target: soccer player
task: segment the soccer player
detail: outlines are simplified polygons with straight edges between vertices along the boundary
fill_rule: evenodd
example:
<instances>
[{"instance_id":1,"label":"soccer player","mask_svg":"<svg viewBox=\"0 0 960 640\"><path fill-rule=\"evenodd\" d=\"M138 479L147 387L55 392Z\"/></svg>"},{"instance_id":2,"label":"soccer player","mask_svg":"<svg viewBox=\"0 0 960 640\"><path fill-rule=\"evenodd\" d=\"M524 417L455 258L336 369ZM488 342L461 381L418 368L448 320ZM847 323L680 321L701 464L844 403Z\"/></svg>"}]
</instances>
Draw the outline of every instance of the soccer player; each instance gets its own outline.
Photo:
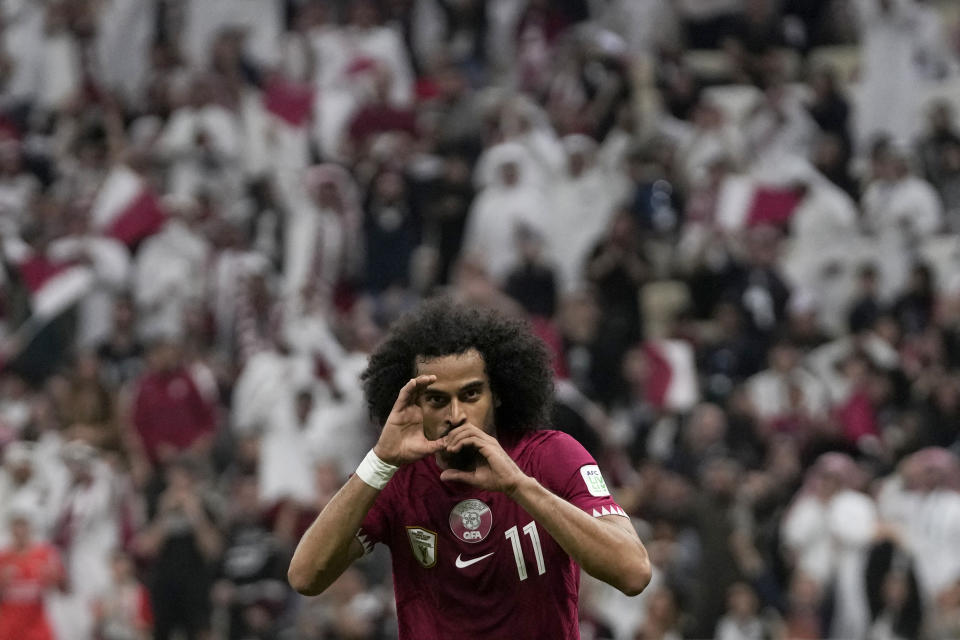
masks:
<instances>
[{"instance_id":1,"label":"soccer player","mask_svg":"<svg viewBox=\"0 0 960 640\"><path fill-rule=\"evenodd\" d=\"M471 311L440 298L399 321L371 358L362 380L372 414L383 426L379 440L352 476L324 508L299 542L287 575L294 589L307 596L321 593L354 561L382 542L391 550L400 639L424 640L521 638L557 640L579 638L577 605L580 568L632 596L646 587L652 574L647 553L625 512L613 501L595 461L574 439L558 431L541 429L552 395L552 378L545 347L522 323L487 312Z\"/></svg>"}]
</instances>

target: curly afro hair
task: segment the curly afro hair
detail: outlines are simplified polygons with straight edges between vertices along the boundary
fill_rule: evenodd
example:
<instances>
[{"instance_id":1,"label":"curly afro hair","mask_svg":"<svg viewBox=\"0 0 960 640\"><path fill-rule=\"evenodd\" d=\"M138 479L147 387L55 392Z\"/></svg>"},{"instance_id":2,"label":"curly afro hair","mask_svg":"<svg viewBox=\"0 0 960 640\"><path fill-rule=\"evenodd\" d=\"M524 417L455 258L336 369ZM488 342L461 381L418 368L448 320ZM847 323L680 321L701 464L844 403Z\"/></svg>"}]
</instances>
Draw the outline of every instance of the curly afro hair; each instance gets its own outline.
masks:
<instances>
[{"instance_id":1,"label":"curly afro hair","mask_svg":"<svg viewBox=\"0 0 960 640\"><path fill-rule=\"evenodd\" d=\"M547 350L541 340L533 334L526 323L491 311L471 309L445 298L437 298L429 301L399 319L391 328L390 333L371 356L368 365L361 378L371 416L381 425L385 423L401 388L416 372L416 360L464 353L473 348L483 357L492 392L501 402L495 410L495 421L499 433L516 433L535 430L546 425L553 399L553 378Z\"/></svg>"}]
</instances>

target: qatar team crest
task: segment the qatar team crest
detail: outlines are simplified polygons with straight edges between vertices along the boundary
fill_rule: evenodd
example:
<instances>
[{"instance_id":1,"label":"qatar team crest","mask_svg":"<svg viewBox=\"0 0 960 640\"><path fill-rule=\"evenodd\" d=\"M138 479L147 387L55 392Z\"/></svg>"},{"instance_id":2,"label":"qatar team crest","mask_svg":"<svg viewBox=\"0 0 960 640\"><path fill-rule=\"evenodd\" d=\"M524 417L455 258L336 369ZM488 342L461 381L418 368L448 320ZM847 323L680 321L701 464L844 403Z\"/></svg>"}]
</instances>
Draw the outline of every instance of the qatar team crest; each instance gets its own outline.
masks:
<instances>
[{"instance_id":1,"label":"qatar team crest","mask_svg":"<svg viewBox=\"0 0 960 640\"><path fill-rule=\"evenodd\" d=\"M432 568L436 563L436 553L437 533L420 527L406 526L408 536L414 556L421 565L425 568Z\"/></svg>"},{"instance_id":2,"label":"qatar team crest","mask_svg":"<svg viewBox=\"0 0 960 640\"><path fill-rule=\"evenodd\" d=\"M449 522L451 529L458 540L470 543L476 543L485 539L492 529L492 511L485 503L477 499L469 499L460 502L452 510L449 517Z\"/></svg>"}]
</instances>

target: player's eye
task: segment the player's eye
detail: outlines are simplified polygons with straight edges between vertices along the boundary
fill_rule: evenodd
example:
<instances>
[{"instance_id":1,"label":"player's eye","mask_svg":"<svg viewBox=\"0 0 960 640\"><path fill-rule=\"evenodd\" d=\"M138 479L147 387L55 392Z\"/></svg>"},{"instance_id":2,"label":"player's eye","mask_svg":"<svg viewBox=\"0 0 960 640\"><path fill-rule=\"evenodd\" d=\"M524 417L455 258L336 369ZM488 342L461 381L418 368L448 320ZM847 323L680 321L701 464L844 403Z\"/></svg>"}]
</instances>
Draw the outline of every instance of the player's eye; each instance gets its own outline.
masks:
<instances>
[{"instance_id":1,"label":"player's eye","mask_svg":"<svg viewBox=\"0 0 960 640\"><path fill-rule=\"evenodd\" d=\"M462 395L464 400L474 400L478 399L481 395L481 389L477 388L472 388L465 391Z\"/></svg>"},{"instance_id":2,"label":"player's eye","mask_svg":"<svg viewBox=\"0 0 960 640\"><path fill-rule=\"evenodd\" d=\"M434 396L427 396L426 399L427 404L432 407L437 408L444 406L446 403L446 397L441 396L432 395Z\"/></svg>"}]
</instances>

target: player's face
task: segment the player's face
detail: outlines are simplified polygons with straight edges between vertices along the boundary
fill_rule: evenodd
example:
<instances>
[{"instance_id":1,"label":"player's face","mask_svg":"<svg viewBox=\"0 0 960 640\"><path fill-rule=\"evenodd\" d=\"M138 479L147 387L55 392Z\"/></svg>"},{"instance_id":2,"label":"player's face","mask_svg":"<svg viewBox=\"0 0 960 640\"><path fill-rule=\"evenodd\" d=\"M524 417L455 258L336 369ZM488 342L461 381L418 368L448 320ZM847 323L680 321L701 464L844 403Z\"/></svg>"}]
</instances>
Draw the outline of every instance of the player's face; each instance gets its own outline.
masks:
<instances>
[{"instance_id":1,"label":"player's face","mask_svg":"<svg viewBox=\"0 0 960 640\"><path fill-rule=\"evenodd\" d=\"M430 440L439 439L452 430L467 423L475 425L491 435L495 435L494 416L495 399L492 392L482 356L474 348L463 353L417 361L417 375L434 375L437 379L419 396L418 403L423 412L424 434Z\"/></svg>"}]
</instances>

